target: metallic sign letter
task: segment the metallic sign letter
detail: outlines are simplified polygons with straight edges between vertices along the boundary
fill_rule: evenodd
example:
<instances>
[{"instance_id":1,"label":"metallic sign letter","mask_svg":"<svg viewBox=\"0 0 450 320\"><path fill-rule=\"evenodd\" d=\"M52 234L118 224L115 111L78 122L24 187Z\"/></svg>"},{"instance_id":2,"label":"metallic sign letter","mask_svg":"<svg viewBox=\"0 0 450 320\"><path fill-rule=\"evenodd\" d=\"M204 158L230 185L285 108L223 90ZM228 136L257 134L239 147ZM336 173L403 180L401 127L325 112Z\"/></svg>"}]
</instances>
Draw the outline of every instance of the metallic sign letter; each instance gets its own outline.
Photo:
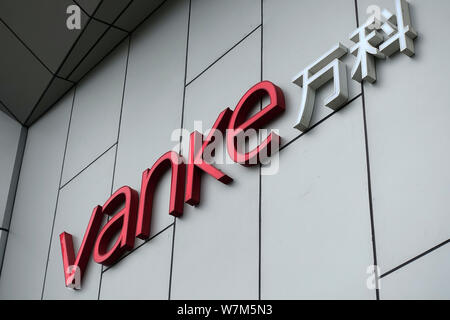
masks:
<instances>
[{"instance_id":1,"label":"metallic sign letter","mask_svg":"<svg viewBox=\"0 0 450 320\"><path fill-rule=\"evenodd\" d=\"M324 104L334 110L338 110L347 102L349 94L348 93L347 74L346 65L338 59L347 54L348 50L343 44L339 43L316 61L300 73L293 79L293 83L303 88L302 99L299 116L295 127L304 133L309 127L314 108L316 91L326 83L334 78L334 94L327 98Z\"/></svg>"},{"instance_id":2,"label":"metallic sign letter","mask_svg":"<svg viewBox=\"0 0 450 320\"><path fill-rule=\"evenodd\" d=\"M203 140L203 135L197 131L192 132L190 136L190 144L189 159L187 167L186 197L185 202L193 206L200 204L201 176L202 171L207 173L217 180L225 184L232 183L233 179L218 169L203 160L203 154L208 145L212 142L215 137L216 131L224 133L230 118L233 112L228 107L219 115L208 135L204 142Z\"/></svg>"},{"instance_id":3,"label":"metallic sign letter","mask_svg":"<svg viewBox=\"0 0 450 320\"><path fill-rule=\"evenodd\" d=\"M253 150L247 153L242 153L236 149L236 137L244 132L248 129L259 129L267 123L285 111L285 102L284 95L281 89L269 81L263 81L254 86L242 97L232 115L227 132L227 148L229 156L235 162L247 166L259 163L259 154L264 150L266 155L270 155L272 141L277 140L279 146L280 138L277 134L273 132L258 146ZM270 103L260 111L247 120L247 116L251 110L266 94L270 97Z\"/></svg>"},{"instance_id":4,"label":"metallic sign letter","mask_svg":"<svg viewBox=\"0 0 450 320\"><path fill-rule=\"evenodd\" d=\"M414 41L418 36L417 32L413 29L410 15L409 4L406 0L395 0L396 4L396 15L393 14L386 10L383 11L383 16L388 20L382 27L383 30L390 38L380 46L380 51L387 56L390 56L396 52L400 51L410 57L411 57L415 54Z\"/></svg>"},{"instance_id":5,"label":"metallic sign letter","mask_svg":"<svg viewBox=\"0 0 450 320\"><path fill-rule=\"evenodd\" d=\"M133 249L135 240L135 236L136 222L139 198L137 191L125 186L120 189L113 194L103 207L103 213L107 215L112 215L125 203L121 211L113 216L103 228L97 238L94 249L94 260L98 263L106 265L112 265L125 251ZM108 251L109 245L112 239L120 230L120 233L113 247Z\"/></svg>"},{"instance_id":6,"label":"metallic sign letter","mask_svg":"<svg viewBox=\"0 0 450 320\"><path fill-rule=\"evenodd\" d=\"M82 278L94 246L96 237L101 226L103 216L102 207L98 206L93 209L92 214L76 259L75 258L72 235L65 232L63 232L59 235L63 259L63 264L65 279L65 283L67 287L73 287L76 275L75 273L77 269L80 271L80 280Z\"/></svg>"},{"instance_id":7,"label":"metallic sign letter","mask_svg":"<svg viewBox=\"0 0 450 320\"><path fill-rule=\"evenodd\" d=\"M350 40L356 43L350 50L353 55L358 57L352 70L352 79L361 83L364 80L373 83L377 80L376 74L375 57L383 59L386 57L376 48L383 40L383 36L376 30L371 31L371 26L377 23L376 17L371 17L365 24L354 31L350 36Z\"/></svg>"},{"instance_id":8,"label":"metallic sign letter","mask_svg":"<svg viewBox=\"0 0 450 320\"><path fill-rule=\"evenodd\" d=\"M150 232L152 212L153 199L156 188L159 181L167 169L172 169L170 195L169 214L178 217L183 214L185 182L185 165L182 157L175 152L171 151L161 156L150 169L145 170L142 175L141 189L136 235L139 238L145 240L150 237Z\"/></svg>"}]
</instances>

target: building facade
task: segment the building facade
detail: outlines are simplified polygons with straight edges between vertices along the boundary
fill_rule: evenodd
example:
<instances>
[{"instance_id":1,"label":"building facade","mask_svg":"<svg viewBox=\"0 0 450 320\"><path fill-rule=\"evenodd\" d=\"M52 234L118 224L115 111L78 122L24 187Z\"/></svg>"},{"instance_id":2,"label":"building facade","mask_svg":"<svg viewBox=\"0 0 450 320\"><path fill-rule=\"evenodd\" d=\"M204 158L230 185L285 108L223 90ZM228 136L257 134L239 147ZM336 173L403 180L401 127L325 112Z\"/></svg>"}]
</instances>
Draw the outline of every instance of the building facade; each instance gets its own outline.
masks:
<instances>
[{"instance_id":1,"label":"building facade","mask_svg":"<svg viewBox=\"0 0 450 320\"><path fill-rule=\"evenodd\" d=\"M449 140L450 99L446 37L449 27L445 23L450 4L447 0L409 0L412 23L419 35L414 57L398 54L376 62L377 81L373 84L348 79L348 103L337 112L323 105L333 88L331 82L318 91L310 130L304 133L294 128L299 112L303 89L293 83L293 77L339 42L351 47L349 35L368 18L366 9L373 4L395 13L395 0L166 0L108 56L36 122L26 128L4 113L0 113L0 205L3 258L0 279L0 299L379 299L450 298L450 211L446 205L450 193ZM159 157L179 144L181 127L193 132L197 120L208 129L227 106L233 111L243 95L257 82L269 80L284 91L286 111L264 127L278 130L282 139L277 173L267 175L260 166L246 167L236 164L216 165L234 179L232 184L223 184L204 173L202 177L201 203L195 207L185 204L182 218L169 215L170 176L167 172L156 190L149 241L137 240L134 249L112 266L104 267L90 259L79 290L68 289L65 285L59 233L72 233L77 253L94 207L105 203L116 190L125 185L140 191L142 171L152 166ZM349 75L356 58L350 54L343 59ZM379 270L381 277L378 287L371 270ZM187 151L181 143L181 153L187 158Z\"/></svg>"}]
</instances>

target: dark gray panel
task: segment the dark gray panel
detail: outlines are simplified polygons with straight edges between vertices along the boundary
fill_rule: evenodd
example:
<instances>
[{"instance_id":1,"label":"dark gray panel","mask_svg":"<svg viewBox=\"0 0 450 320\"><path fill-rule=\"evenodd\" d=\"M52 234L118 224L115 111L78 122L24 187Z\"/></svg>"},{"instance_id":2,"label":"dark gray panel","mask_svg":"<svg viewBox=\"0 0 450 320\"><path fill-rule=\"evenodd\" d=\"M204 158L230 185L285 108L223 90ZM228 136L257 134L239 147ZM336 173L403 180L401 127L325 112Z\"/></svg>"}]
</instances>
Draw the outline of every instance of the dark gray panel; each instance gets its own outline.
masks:
<instances>
[{"instance_id":1,"label":"dark gray panel","mask_svg":"<svg viewBox=\"0 0 450 320\"><path fill-rule=\"evenodd\" d=\"M69 90L75 85L73 83L60 78L55 77L37 105L33 112L29 115L29 119L27 120L26 125L28 126L35 122L38 119L47 111Z\"/></svg>"},{"instance_id":2,"label":"dark gray panel","mask_svg":"<svg viewBox=\"0 0 450 320\"><path fill-rule=\"evenodd\" d=\"M14 116L10 111L9 108L7 108L0 100L0 111L2 111L10 117L14 119L15 120L16 120Z\"/></svg>"},{"instance_id":3,"label":"dark gray panel","mask_svg":"<svg viewBox=\"0 0 450 320\"><path fill-rule=\"evenodd\" d=\"M161 4L165 0L134 0L133 2L115 23L116 26L124 29L130 31L134 29L140 23Z\"/></svg>"},{"instance_id":4,"label":"dark gray panel","mask_svg":"<svg viewBox=\"0 0 450 320\"><path fill-rule=\"evenodd\" d=\"M123 0L119 1L115 0L103 0L103 1L94 16L96 18L106 22L112 24L121 13L124 9L126 9L129 4L129 3L134 0Z\"/></svg>"},{"instance_id":5,"label":"dark gray panel","mask_svg":"<svg viewBox=\"0 0 450 320\"><path fill-rule=\"evenodd\" d=\"M0 84L0 95L2 102L10 108L10 109L21 122L25 121L42 93L50 81L52 77L51 73L36 60L33 56L17 39L7 28L3 23L0 23L0 38L2 41L2 50L0 50Z\"/></svg>"},{"instance_id":6,"label":"dark gray panel","mask_svg":"<svg viewBox=\"0 0 450 320\"><path fill-rule=\"evenodd\" d=\"M42 0L38 1L20 0L2 0L0 3L0 16L8 25L50 69L55 73L80 32L80 30L69 30L66 26L66 22L68 15L66 12L68 6L74 3L69 0ZM88 16L82 13L81 21L82 29L87 21ZM21 61L19 58L14 61Z\"/></svg>"},{"instance_id":7,"label":"dark gray panel","mask_svg":"<svg viewBox=\"0 0 450 320\"><path fill-rule=\"evenodd\" d=\"M101 0L76 0L73 2L75 2L80 6L90 15L92 15L97 7Z\"/></svg>"},{"instance_id":8,"label":"dark gray panel","mask_svg":"<svg viewBox=\"0 0 450 320\"><path fill-rule=\"evenodd\" d=\"M70 74L77 66L82 59L89 51L92 47L100 38L104 32L108 29L108 25L102 23L95 20L91 20L89 24L87 25L85 30L72 50L64 64L58 73L59 77L67 78Z\"/></svg>"},{"instance_id":9,"label":"dark gray panel","mask_svg":"<svg viewBox=\"0 0 450 320\"><path fill-rule=\"evenodd\" d=\"M5 23L4 30L0 30L0 37L8 49L0 54L6 84L0 90L0 98L5 106L0 106L0 110L5 111L9 108L14 118L27 125L32 124L69 90L72 84L61 79L52 79L51 73L57 73L57 77L78 81L119 44L128 34L114 27L110 27L105 23L112 23L123 13L116 25L132 30L136 26L163 1L157 0L146 1L136 0L132 2L126 0L118 2L111 0L97 1L85 0L76 1L64 0L47 0L30 2L23 0L6 0L0 2L0 17ZM81 20L83 31L77 30L70 30L65 26L68 15L66 11L69 6L75 4L82 7L82 16ZM92 15L96 18L105 22L90 19L88 15ZM12 34L3 37L2 32ZM11 40L16 45L10 45Z\"/></svg>"}]
</instances>

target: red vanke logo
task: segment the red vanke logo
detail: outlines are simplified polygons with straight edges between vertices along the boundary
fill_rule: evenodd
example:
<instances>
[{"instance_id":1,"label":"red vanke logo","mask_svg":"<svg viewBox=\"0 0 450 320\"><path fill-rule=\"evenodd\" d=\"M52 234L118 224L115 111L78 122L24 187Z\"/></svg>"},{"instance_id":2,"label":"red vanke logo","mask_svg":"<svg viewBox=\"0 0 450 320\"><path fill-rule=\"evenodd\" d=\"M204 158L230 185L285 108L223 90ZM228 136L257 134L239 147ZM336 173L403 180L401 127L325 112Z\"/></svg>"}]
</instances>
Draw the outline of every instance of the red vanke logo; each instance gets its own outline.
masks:
<instances>
[{"instance_id":1,"label":"red vanke logo","mask_svg":"<svg viewBox=\"0 0 450 320\"><path fill-rule=\"evenodd\" d=\"M273 132L260 144L254 149L248 152L239 152L236 143L236 138L250 129L258 130L285 111L285 102L284 95L281 89L269 81L264 81L255 85L242 97L234 111L228 108L223 111L219 115L206 139L197 131L192 132L190 136L189 156L187 164L182 156L175 152L169 151L159 158L151 168L143 171L140 194L128 186L122 187L111 196L103 206L98 206L94 208L80 248L76 257L71 234L64 232L60 234L60 238L66 286L74 288L76 280L81 281L92 253L95 262L107 266L114 264L125 252L133 249L136 237L145 240L150 237L150 232L154 194L160 179L167 170L171 170L171 180L169 214L180 218L183 214L184 203L194 206L199 205L200 201L201 177L202 173L206 173L225 184L230 184L233 179L212 165L203 160L204 151L212 142L216 130L226 135L226 142L228 154L233 161L245 166L249 166L261 163L260 158L262 154L270 156L272 145L280 146L280 137ZM251 110L260 100L266 96L270 97L270 103L254 115L248 118ZM105 215L113 217L102 227L102 222ZM109 246L117 236L113 247Z\"/></svg>"}]
</instances>

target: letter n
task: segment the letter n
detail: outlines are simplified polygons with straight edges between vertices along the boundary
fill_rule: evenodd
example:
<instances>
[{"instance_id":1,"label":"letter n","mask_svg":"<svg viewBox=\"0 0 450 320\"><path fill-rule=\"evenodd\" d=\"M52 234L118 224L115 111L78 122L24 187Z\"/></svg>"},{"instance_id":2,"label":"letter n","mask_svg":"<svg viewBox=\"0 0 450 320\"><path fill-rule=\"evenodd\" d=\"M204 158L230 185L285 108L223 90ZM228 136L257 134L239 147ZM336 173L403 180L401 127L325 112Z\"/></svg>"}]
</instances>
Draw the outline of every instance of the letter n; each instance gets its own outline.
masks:
<instances>
[{"instance_id":1,"label":"letter n","mask_svg":"<svg viewBox=\"0 0 450 320\"><path fill-rule=\"evenodd\" d=\"M98 263L105 265L112 265L125 251L130 250L134 247L136 222L139 198L138 192L129 187L125 186L120 189L113 194L103 207L103 213L110 216L114 215L102 229L96 241L94 251L94 260ZM117 233L120 233L114 245L108 250L111 240L115 237ZM121 209L116 215L115 213L121 208Z\"/></svg>"},{"instance_id":2,"label":"letter n","mask_svg":"<svg viewBox=\"0 0 450 320\"><path fill-rule=\"evenodd\" d=\"M185 183L185 165L182 157L175 152L171 151L165 154L156 161L152 168L144 171L142 175L141 191L136 234L137 237L144 240L150 238L150 231L152 214L153 200L154 195L158 182L166 171L171 169L172 173L171 178L170 199L169 208L169 214L178 217L183 214Z\"/></svg>"}]
</instances>

